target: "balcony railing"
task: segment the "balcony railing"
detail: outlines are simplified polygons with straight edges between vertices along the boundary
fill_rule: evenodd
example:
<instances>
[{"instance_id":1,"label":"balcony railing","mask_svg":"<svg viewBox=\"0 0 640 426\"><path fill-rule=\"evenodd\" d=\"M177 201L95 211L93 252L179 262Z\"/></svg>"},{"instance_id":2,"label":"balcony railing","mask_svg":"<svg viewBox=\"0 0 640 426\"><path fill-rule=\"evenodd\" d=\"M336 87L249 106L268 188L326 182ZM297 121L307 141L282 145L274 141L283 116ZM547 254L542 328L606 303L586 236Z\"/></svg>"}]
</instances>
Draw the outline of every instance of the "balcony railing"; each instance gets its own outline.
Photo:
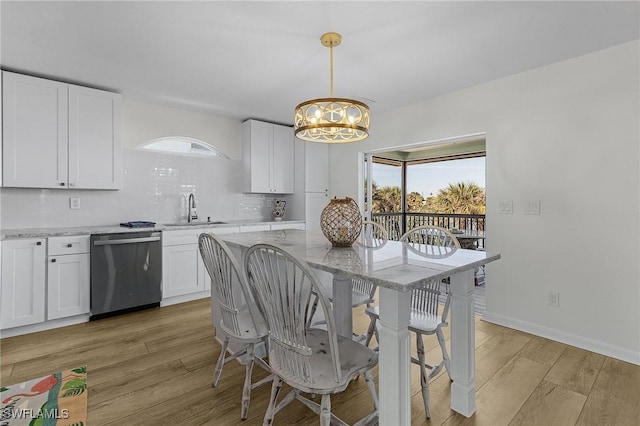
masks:
<instances>
[{"instance_id":1,"label":"balcony railing","mask_svg":"<svg viewBox=\"0 0 640 426\"><path fill-rule=\"evenodd\" d=\"M447 229L456 228L466 231L485 231L485 215L463 214L418 213L372 213L372 220L383 226L387 231L391 240L398 240L403 233L418 226L427 225L439 226ZM484 248L484 239L478 240L478 248Z\"/></svg>"}]
</instances>

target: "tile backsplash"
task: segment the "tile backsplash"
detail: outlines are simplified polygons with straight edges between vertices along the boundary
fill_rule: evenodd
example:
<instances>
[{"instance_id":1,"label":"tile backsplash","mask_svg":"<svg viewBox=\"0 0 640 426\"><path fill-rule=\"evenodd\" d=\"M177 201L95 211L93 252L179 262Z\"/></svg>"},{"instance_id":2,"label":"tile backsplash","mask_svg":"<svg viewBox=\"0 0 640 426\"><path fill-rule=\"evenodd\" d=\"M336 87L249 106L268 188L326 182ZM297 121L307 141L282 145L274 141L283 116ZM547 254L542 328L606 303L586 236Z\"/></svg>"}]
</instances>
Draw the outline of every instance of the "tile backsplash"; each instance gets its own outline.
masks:
<instances>
[{"instance_id":1,"label":"tile backsplash","mask_svg":"<svg viewBox=\"0 0 640 426\"><path fill-rule=\"evenodd\" d=\"M199 220L251 220L270 220L272 207L267 207L268 202L276 198L288 199L293 197L242 193L242 160L216 159L129 149L124 149L123 154L123 187L120 191L87 190L0 188L1 204L0 228L24 228L110 225L133 220L145 220L160 223L170 223L186 220L188 211L188 199L190 192L195 194ZM70 198L80 198L80 209L70 210Z\"/></svg>"}]
</instances>

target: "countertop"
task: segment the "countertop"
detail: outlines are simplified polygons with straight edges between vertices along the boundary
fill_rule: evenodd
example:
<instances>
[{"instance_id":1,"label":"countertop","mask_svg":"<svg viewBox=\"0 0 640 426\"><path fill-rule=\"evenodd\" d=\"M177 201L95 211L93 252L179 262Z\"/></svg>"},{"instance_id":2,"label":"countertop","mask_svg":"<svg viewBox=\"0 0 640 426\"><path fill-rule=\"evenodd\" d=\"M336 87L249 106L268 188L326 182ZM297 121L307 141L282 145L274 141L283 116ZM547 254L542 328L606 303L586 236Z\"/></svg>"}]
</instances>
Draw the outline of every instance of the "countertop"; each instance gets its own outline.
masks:
<instances>
[{"instance_id":1,"label":"countertop","mask_svg":"<svg viewBox=\"0 0 640 426\"><path fill-rule=\"evenodd\" d=\"M247 225L268 224L304 223L304 220L263 221L257 220L230 220L223 223L216 224L198 221L196 225L192 224L179 225L157 224L153 227L141 228L130 228L117 225L91 226L65 227L35 228L22 228L0 229L0 240L15 238L41 238L61 236L88 235L94 234L117 233L184 230L204 228L208 229L230 227Z\"/></svg>"}]
</instances>

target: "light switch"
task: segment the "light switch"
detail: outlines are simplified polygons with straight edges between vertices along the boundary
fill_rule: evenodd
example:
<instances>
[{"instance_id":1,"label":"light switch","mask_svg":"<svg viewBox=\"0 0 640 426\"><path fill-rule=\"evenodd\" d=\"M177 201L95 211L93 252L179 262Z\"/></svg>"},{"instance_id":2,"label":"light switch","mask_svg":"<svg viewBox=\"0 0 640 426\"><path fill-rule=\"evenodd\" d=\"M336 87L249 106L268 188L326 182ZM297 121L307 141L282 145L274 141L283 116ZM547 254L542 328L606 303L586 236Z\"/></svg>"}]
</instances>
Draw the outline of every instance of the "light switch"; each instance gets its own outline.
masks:
<instances>
[{"instance_id":1,"label":"light switch","mask_svg":"<svg viewBox=\"0 0 640 426\"><path fill-rule=\"evenodd\" d=\"M75 210L80 209L80 198L71 198L69 199L70 203L70 209L71 209Z\"/></svg>"},{"instance_id":2,"label":"light switch","mask_svg":"<svg viewBox=\"0 0 640 426\"><path fill-rule=\"evenodd\" d=\"M499 214L512 214L513 212L513 202L511 201L500 201L499 203L498 210Z\"/></svg>"},{"instance_id":3,"label":"light switch","mask_svg":"<svg viewBox=\"0 0 640 426\"><path fill-rule=\"evenodd\" d=\"M525 203L524 210L524 214L527 215L540 215L540 202L541 201L538 200L534 201L528 201Z\"/></svg>"}]
</instances>

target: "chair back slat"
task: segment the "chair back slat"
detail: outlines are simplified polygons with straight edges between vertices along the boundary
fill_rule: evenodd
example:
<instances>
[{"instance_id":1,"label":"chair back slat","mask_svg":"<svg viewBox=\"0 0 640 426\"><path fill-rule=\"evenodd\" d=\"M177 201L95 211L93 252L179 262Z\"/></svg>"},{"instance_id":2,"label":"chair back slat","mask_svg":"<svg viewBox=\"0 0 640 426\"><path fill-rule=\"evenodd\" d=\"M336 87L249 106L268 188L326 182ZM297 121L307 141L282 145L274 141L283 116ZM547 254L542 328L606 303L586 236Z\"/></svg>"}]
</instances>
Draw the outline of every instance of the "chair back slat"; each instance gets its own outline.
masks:
<instances>
[{"instance_id":1,"label":"chair back slat","mask_svg":"<svg viewBox=\"0 0 640 426\"><path fill-rule=\"evenodd\" d=\"M415 288L412 292L411 304L414 311L419 311L420 313L432 315L437 315L438 311L441 280L428 280L419 287Z\"/></svg>"},{"instance_id":2,"label":"chair back slat","mask_svg":"<svg viewBox=\"0 0 640 426\"><path fill-rule=\"evenodd\" d=\"M401 236L400 241L410 244L414 246L418 244L434 246L435 247L450 247L461 248L460 244L456 237L447 229L435 226L425 225L411 229Z\"/></svg>"},{"instance_id":3,"label":"chair back slat","mask_svg":"<svg viewBox=\"0 0 640 426\"><path fill-rule=\"evenodd\" d=\"M216 235L208 233L202 233L198 239L200 253L207 271L211 279L212 295L219 307L221 318L220 325L225 332L234 337L246 337L242 332L239 320L239 314L241 310L249 310L252 326L251 330L258 334L264 327L264 320L258 311L243 274L235 258L226 244Z\"/></svg>"},{"instance_id":4,"label":"chair back slat","mask_svg":"<svg viewBox=\"0 0 640 426\"><path fill-rule=\"evenodd\" d=\"M457 249L461 248L460 244L456 237L447 229L435 226L427 225L423 225L412 229L406 232L399 240L410 246L413 251L425 256L436 258L449 256ZM420 287L416 288L412 291L412 309L423 315L432 315L437 316L442 282L441 280L426 280ZM446 321L450 300L450 296L447 296L442 315L442 322Z\"/></svg>"},{"instance_id":5,"label":"chair back slat","mask_svg":"<svg viewBox=\"0 0 640 426\"><path fill-rule=\"evenodd\" d=\"M366 220L363 221L363 225L361 233L356 241L356 243L365 247L374 248L382 247L388 240L388 233L386 229L376 222Z\"/></svg>"},{"instance_id":6,"label":"chair back slat","mask_svg":"<svg viewBox=\"0 0 640 426\"><path fill-rule=\"evenodd\" d=\"M335 326L331 309L328 301L321 291L318 281L306 262L277 246L266 244L256 244L249 249L245 258L245 268L249 285L263 311L269 327L270 352L269 361L275 373L286 379L311 386L311 367L310 362L312 351L307 342L307 321L312 302L317 297L325 316L335 380L341 380L341 374Z\"/></svg>"}]
</instances>

